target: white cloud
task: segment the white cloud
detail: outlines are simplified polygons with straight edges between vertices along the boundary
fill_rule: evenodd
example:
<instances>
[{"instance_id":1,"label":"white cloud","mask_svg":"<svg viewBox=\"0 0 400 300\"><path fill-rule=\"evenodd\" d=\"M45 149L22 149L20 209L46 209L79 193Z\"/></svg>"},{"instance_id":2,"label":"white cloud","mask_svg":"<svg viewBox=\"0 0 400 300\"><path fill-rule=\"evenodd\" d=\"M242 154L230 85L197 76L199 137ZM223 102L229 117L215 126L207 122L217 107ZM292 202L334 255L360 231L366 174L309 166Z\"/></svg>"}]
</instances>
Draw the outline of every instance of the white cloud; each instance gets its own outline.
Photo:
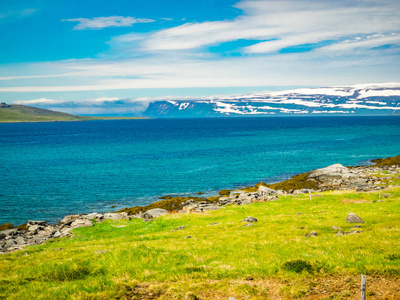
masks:
<instances>
[{"instance_id":1,"label":"white cloud","mask_svg":"<svg viewBox=\"0 0 400 300\"><path fill-rule=\"evenodd\" d=\"M243 10L244 14L231 21L222 21L195 23L190 23L156 32L145 38L142 44L143 49L148 51L193 49L205 46L243 39L265 41L246 48L247 53L265 53L277 51L283 48L299 45L334 40L339 41L352 35L383 34L400 30L400 20L399 16L400 2L396 0L373 1L357 0L351 2L342 0L317 2L313 0L295 0L279 1L275 0L255 1L248 0L237 3L236 7Z\"/></svg>"},{"instance_id":2,"label":"white cloud","mask_svg":"<svg viewBox=\"0 0 400 300\"><path fill-rule=\"evenodd\" d=\"M61 21L78 22L78 24L74 28L74 30L95 29L101 29L109 27L130 27L136 23L145 23L154 22L154 20L145 18L136 18L128 16L129 17L117 16L111 16L107 17L85 18L64 19Z\"/></svg>"},{"instance_id":3,"label":"white cloud","mask_svg":"<svg viewBox=\"0 0 400 300\"><path fill-rule=\"evenodd\" d=\"M1 92L70 92L118 90L218 87L245 87L302 85L327 86L368 82L398 81L400 76L399 50L394 47L378 47L388 45L400 45L400 1L396 0L331 0L324 1L306 0L244 0L235 5L244 13L235 19L211 22L191 23L152 32L132 33L113 37L109 43L111 51L101 54L95 59L75 59L53 62L0 66ZM68 19L80 21L77 29L132 25L132 17L105 17L89 19ZM220 56L207 50L206 46L217 45L239 39L253 40L254 44L240 49L242 56ZM278 53L286 47L319 43L318 48L302 53ZM124 18L116 22L112 18Z\"/></svg>"}]
</instances>

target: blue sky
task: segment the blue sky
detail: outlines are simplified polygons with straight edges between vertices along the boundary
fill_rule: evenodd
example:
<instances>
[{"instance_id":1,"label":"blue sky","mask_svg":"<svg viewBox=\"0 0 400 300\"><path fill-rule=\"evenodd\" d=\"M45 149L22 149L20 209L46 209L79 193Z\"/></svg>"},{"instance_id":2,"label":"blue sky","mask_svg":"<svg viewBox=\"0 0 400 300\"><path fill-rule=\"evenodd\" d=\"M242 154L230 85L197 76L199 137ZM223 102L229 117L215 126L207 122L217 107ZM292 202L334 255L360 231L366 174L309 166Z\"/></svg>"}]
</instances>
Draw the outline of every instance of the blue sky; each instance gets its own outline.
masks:
<instances>
[{"instance_id":1,"label":"blue sky","mask_svg":"<svg viewBox=\"0 0 400 300\"><path fill-rule=\"evenodd\" d=\"M76 0L0 0L0 101L11 103L34 103L40 106L54 107L60 103L73 102L76 107L75 113L88 113L92 104L107 103L103 110L98 108L97 113L114 114L119 112L108 112L113 102L125 99L130 103L144 102L131 107L132 114L143 108L148 101L166 97L194 97L221 94L245 93L254 91L288 89L292 87L346 85L361 83L400 81L400 0L243 0L239 1L219 0L186 1L134 0L94 1Z\"/></svg>"}]
</instances>

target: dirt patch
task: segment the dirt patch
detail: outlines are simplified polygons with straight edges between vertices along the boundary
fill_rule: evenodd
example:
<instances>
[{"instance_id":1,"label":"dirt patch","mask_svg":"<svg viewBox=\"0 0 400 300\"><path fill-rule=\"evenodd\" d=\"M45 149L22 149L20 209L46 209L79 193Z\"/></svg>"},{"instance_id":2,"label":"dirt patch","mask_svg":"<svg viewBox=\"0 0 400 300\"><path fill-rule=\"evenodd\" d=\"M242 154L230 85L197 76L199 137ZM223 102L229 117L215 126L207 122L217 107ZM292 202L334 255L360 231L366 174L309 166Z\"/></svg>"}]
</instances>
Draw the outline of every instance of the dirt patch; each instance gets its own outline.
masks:
<instances>
[{"instance_id":1,"label":"dirt patch","mask_svg":"<svg viewBox=\"0 0 400 300\"><path fill-rule=\"evenodd\" d=\"M256 279L228 280L211 280L162 283L140 284L126 294L122 299L138 299L145 300L168 299L183 299L183 296L189 291L184 288L179 289L178 286L186 287L191 286L190 291L202 300L208 299L217 300L228 299L233 296L235 300L260 299L284 299L325 300L341 299L356 300L360 299L360 286L361 276L325 276L327 277L305 278L289 278ZM400 277L367 276L367 299L372 300L396 300L400 299Z\"/></svg>"},{"instance_id":2,"label":"dirt patch","mask_svg":"<svg viewBox=\"0 0 400 300\"><path fill-rule=\"evenodd\" d=\"M356 199L344 199L340 202L343 204L347 204L352 203L352 204L369 203L373 203L373 201L372 200Z\"/></svg>"}]
</instances>

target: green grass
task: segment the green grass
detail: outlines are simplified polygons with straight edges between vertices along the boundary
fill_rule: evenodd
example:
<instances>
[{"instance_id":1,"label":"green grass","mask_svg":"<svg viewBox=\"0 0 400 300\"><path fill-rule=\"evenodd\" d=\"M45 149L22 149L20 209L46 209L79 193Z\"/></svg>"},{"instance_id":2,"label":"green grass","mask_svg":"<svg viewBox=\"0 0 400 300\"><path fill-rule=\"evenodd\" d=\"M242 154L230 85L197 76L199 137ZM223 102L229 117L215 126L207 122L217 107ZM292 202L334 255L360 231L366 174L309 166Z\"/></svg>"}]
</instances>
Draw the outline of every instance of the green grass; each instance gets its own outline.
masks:
<instances>
[{"instance_id":1,"label":"green grass","mask_svg":"<svg viewBox=\"0 0 400 300\"><path fill-rule=\"evenodd\" d=\"M189 292L220 292L227 300L227 295L236 295L240 300L247 295L252 299L264 299L268 289L242 282L250 274L256 281L270 278L296 280L334 276L342 277L363 274L378 276L400 276L400 188L384 191L391 195L382 202L377 202L379 193L330 192L324 193L310 201L308 195L296 197L280 197L278 201L259 203L241 206L230 206L217 211L200 214L172 214L148 223L138 219L127 221L108 221L89 227L74 230L74 236L42 245L29 247L22 251L0 255L0 298L15 299L105 299L127 297L131 299L141 299L137 294L142 283L147 283L146 289L157 297L144 299L181 299ZM345 223L345 216L351 212L359 215L366 222L361 225L361 234L338 236L331 226L337 226L348 232L355 224ZM284 298L293 298L305 296L305 290L300 282L297 287L282 287L278 292ZM248 216L256 217L259 221L252 226L244 227L243 219ZM319 236L307 238L303 236L314 230ZM172 231L179 226L186 226L184 230ZM214 295L208 299L219 298Z\"/></svg>"},{"instance_id":2,"label":"green grass","mask_svg":"<svg viewBox=\"0 0 400 300\"><path fill-rule=\"evenodd\" d=\"M19 105L10 105L6 107L0 107L0 122L39 122L62 121L76 121L99 120L104 120L127 119L144 119L142 118L116 117L98 117L78 116L60 112L37 108L29 106Z\"/></svg>"}]
</instances>

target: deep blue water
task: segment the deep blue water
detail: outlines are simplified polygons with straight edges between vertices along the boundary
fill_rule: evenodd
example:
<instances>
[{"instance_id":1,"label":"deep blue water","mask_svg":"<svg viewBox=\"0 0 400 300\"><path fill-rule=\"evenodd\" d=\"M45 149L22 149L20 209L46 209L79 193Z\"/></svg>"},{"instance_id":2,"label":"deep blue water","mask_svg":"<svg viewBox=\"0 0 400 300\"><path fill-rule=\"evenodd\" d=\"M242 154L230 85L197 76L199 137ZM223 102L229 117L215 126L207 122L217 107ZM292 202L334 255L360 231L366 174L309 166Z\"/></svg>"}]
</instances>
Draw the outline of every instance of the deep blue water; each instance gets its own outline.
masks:
<instances>
[{"instance_id":1,"label":"deep blue water","mask_svg":"<svg viewBox=\"0 0 400 300\"><path fill-rule=\"evenodd\" d=\"M67 214L111 211L122 207L148 204L157 200L157 196L173 194L194 194L198 192L212 194L221 189L238 187L263 181L272 182L287 178L294 174L336 163L351 165L365 163L374 158L400 155L400 117L313 117L190 119L167 119L39 123L0 124L0 224L7 222L21 224L31 219L55 222Z\"/></svg>"}]
</instances>

